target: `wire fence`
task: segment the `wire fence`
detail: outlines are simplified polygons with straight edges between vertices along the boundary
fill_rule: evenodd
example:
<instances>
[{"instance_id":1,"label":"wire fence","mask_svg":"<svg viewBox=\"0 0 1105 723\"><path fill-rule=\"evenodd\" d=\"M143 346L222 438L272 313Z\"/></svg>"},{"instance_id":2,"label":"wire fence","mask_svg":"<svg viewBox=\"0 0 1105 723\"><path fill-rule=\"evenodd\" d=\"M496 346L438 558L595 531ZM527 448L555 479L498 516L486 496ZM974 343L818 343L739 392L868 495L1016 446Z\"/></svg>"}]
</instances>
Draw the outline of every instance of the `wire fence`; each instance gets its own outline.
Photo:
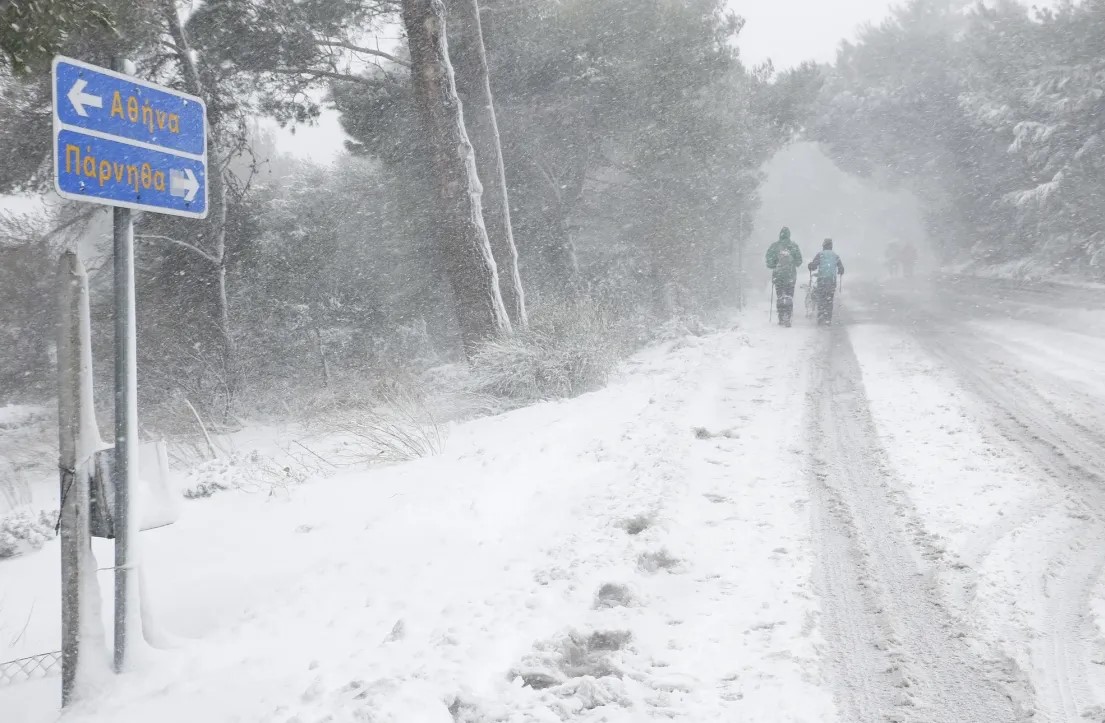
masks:
<instances>
[{"instance_id":1,"label":"wire fence","mask_svg":"<svg viewBox=\"0 0 1105 723\"><path fill-rule=\"evenodd\" d=\"M51 652L0 663L0 687L48 677L61 673L61 651Z\"/></svg>"}]
</instances>

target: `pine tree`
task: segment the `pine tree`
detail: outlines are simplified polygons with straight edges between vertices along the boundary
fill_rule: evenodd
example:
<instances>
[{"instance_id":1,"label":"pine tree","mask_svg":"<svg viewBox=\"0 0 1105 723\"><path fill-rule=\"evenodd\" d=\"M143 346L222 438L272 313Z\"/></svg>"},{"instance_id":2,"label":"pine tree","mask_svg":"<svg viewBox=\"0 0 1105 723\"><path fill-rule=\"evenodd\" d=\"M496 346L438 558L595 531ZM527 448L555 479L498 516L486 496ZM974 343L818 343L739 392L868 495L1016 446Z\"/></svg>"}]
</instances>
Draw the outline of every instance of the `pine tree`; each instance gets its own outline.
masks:
<instances>
[{"instance_id":1,"label":"pine tree","mask_svg":"<svg viewBox=\"0 0 1105 723\"><path fill-rule=\"evenodd\" d=\"M511 222L510 203L497 118L491 90L479 10L476 0L448 0L450 57L454 64L457 92L464 111L465 124L473 143L478 174L484 185L482 200L484 220L498 269L503 300L514 326L524 330L528 324L524 291L518 268L518 255Z\"/></svg>"},{"instance_id":2,"label":"pine tree","mask_svg":"<svg viewBox=\"0 0 1105 723\"><path fill-rule=\"evenodd\" d=\"M402 15L409 42L414 93L429 148L433 172L436 234L452 286L466 351L472 354L483 341L511 332L511 323L501 296L498 272L484 223L481 202L481 187L472 146L467 135L448 50L445 7L441 0L402 0Z\"/></svg>"}]
</instances>

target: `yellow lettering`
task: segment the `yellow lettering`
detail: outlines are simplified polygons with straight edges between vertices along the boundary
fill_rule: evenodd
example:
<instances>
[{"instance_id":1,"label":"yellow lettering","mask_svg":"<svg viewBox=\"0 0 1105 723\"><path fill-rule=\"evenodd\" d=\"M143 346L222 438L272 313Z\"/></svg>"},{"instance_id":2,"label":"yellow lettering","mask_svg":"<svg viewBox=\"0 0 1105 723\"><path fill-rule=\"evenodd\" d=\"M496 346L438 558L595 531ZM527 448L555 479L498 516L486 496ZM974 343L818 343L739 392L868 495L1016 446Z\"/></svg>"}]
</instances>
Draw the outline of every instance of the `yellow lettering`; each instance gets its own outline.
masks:
<instances>
[{"instance_id":1,"label":"yellow lettering","mask_svg":"<svg viewBox=\"0 0 1105 723\"><path fill-rule=\"evenodd\" d=\"M140 176L138 168L136 165L126 165L127 179L127 184L133 186L136 195L139 191L140 183Z\"/></svg>"},{"instance_id":2,"label":"yellow lettering","mask_svg":"<svg viewBox=\"0 0 1105 723\"><path fill-rule=\"evenodd\" d=\"M165 191L165 175L163 171L158 171L154 173L153 182L154 188L159 191Z\"/></svg>"},{"instance_id":3,"label":"yellow lettering","mask_svg":"<svg viewBox=\"0 0 1105 723\"><path fill-rule=\"evenodd\" d=\"M179 133L179 116L174 113L170 113L168 117L168 125L170 132L175 133Z\"/></svg>"},{"instance_id":4,"label":"yellow lettering","mask_svg":"<svg viewBox=\"0 0 1105 723\"><path fill-rule=\"evenodd\" d=\"M141 181L143 188L147 189L151 188L152 182L152 167L147 163L143 163L141 169Z\"/></svg>"},{"instance_id":5,"label":"yellow lettering","mask_svg":"<svg viewBox=\"0 0 1105 723\"><path fill-rule=\"evenodd\" d=\"M99 183L101 187L111 178L112 171L111 162L104 160L99 163Z\"/></svg>"},{"instance_id":6,"label":"yellow lettering","mask_svg":"<svg viewBox=\"0 0 1105 723\"><path fill-rule=\"evenodd\" d=\"M142 108L142 122L146 125L151 134L153 133L155 127L154 122L154 114L153 110L147 101Z\"/></svg>"},{"instance_id":7,"label":"yellow lettering","mask_svg":"<svg viewBox=\"0 0 1105 723\"><path fill-rule=\"evenodd\" d=\"M88 154L88 148L86 148L86 154L83 161L83 174L87 177L92 178L96 178L96 163L94 157Z\"/></svg>"},{"instance_id":8,"label":"yellow lettering","mask_svg":"<svg viewBox=\"0 0 1105 723\"><path fill-rule=\"evenodd\" d=\"M127 102L127 111L129 119L132 123L137 123L139 120L139 106L137 98L129 95Z\"/></svg>"},{"instance_id":9,"label":"yellow lettering","mask_svg":"<svg viewBox=\"0 0 1105 723\"><path fill-rule=\"evenodd\" d=\"M123 106L120 91L115 91L113 96L110 117L114 118L117 114L120 119L124 119Z\"/></svg>"},{"instance_id":10,"label":"yellow lettering","mask_svg":"<svg viewBox=\"0 0 1105 723\"><path fill-rule=\"evenodd\" d=\"M114 176L117 183L122 183L125 165L121 163L113 163Z\"/></svg>"},{"instance_id":11,"label":"yellow lettering","mask_svg":"<svg viewBox=\"0 0 1105 723\"><path fill-rule=\"evenodd\" d=\"M167 113L163 111L158 110L156 113L157 121L157 127L162 130L165 129L167 118Z\"/></svg>"},{"instance_id":12,"label":"yellow lettering","mask_svg":"<svg viewBox=\"0 0 1105 723\"><path fill-rule=\"evenodd\" d=\"M75 173L79 174L81 169L80 154L79 147L68 143L65 150L65 169L66 173ZM71 168L71 157L73 166ZM75 172L73 169L75 166Z\"/></svg>"}]
</instances>

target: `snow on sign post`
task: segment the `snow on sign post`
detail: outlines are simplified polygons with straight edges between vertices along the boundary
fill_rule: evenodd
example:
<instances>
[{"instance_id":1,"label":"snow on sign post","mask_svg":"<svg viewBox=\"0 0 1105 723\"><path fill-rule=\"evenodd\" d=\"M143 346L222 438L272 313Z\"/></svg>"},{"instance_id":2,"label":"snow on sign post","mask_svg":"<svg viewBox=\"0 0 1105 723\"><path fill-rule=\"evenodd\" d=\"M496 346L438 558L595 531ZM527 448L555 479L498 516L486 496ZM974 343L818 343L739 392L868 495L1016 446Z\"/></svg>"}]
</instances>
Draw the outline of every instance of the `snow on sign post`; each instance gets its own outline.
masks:
<instances>
[{"instance_id":1,"label":"snow on sign post","mask_svg":"<svg viewBox=\"0 0 1105 723\"><path fill-rule=\"evenodd\" d=\"M58 55L53 64L54 183L58 194L67 199L204 219L208 210L207 191L206 106L199 98Z\"/></svg>"},{"instance_id":2,"label":"snow on sign post","mask_svg":"<svg viewBox=\"0 0 1105 723\"><path fill-rule=\"evenodd\" d=\"M52 64L54 183L57 194L69 200L113 206L114 226L114 270L115 400L113 533L115 537L114 658L116 670L124 670L140 623L136 549L138 522L132 494L137 476L137 398L135 292L131 209L201 219L208 215L206 107L202 99L132 77L124 72L129 63L116 58L113 71L58 55ZM82 574L63 553L62 576ZM75 651L63 652L63 661L76 659ZM63 606L72 604L63 596Z\"/></svg>"}]
</instances>

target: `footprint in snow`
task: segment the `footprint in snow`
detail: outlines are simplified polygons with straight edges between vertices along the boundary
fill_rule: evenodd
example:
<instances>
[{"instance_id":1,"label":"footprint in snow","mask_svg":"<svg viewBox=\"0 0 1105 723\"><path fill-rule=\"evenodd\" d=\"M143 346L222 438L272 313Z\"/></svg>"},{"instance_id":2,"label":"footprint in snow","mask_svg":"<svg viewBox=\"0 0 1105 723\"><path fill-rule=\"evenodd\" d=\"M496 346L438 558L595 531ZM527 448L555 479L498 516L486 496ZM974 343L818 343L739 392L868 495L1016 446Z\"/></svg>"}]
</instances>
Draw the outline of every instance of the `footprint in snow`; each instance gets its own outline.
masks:
<instances>
[{"instance_id":1,"label":"footprint in snow","mask_svg":"<svg viewBox=\"0 0 1105 723\"><path fill-rule=\"evenodd\" d=\"M621 677L621 672L611 659L613 655L626 648L632 640L631 632L623 630L602 630L593 632L589 635L573 630L560 638L537 643L533 652L527 655L508 675L510 680L520 680L523 686L536 690L556 688L573 697L576 690L575 684L580 679L589 679L598 683L607 679L611 682L617 682Z\"/></svg>"},{"instance_id":2,"label":"footprint in snow","mask_svg":"<svg viewBox=\"0 0 1105 723\"><path fill-rule=\"evenodd\" d=\"M612 583L604 583L596 593L593 607L596 609L603 609L621 607L630 607L635 601L635 596L632 591L627 585Z\"/></svg>"},{"instance_id":3,"label":"footprint in snow","mask_svg":"<svg viewBox=\"0 0 1105 723\"><path fill-rule=\"evenodd\" d=\"M672 572L681 567L683 563L680 559L673 556L666 550L662 549L658 551L645 553L639 555L638 562L638 568L644 572L653 574L663 571Z\"/></svg>"},{"instance_id":4,"label":"footprint in snow","mask_svg":"<svg viewBox=\"0 0 1105 723\"><path fill-rule=\"evenodd\" d=\"M618 526L631 536L635 536L640 534L654 525L655 521L654 517L650 514L641 514L621 521Z\"/></svg>"},{"instance_id":5,"label":"footprint in snow","mask_svg":"<svg viewBox=\"0 0 1105 723\"><path fill-rule=\"evenodd\" d=\"M694 427L693 432L695 437L700 440L704 440L720 438L731 439L740 439L740 434L731 428L718 431L712 431L704 427Z\"/></svg>"}]
</instances>

